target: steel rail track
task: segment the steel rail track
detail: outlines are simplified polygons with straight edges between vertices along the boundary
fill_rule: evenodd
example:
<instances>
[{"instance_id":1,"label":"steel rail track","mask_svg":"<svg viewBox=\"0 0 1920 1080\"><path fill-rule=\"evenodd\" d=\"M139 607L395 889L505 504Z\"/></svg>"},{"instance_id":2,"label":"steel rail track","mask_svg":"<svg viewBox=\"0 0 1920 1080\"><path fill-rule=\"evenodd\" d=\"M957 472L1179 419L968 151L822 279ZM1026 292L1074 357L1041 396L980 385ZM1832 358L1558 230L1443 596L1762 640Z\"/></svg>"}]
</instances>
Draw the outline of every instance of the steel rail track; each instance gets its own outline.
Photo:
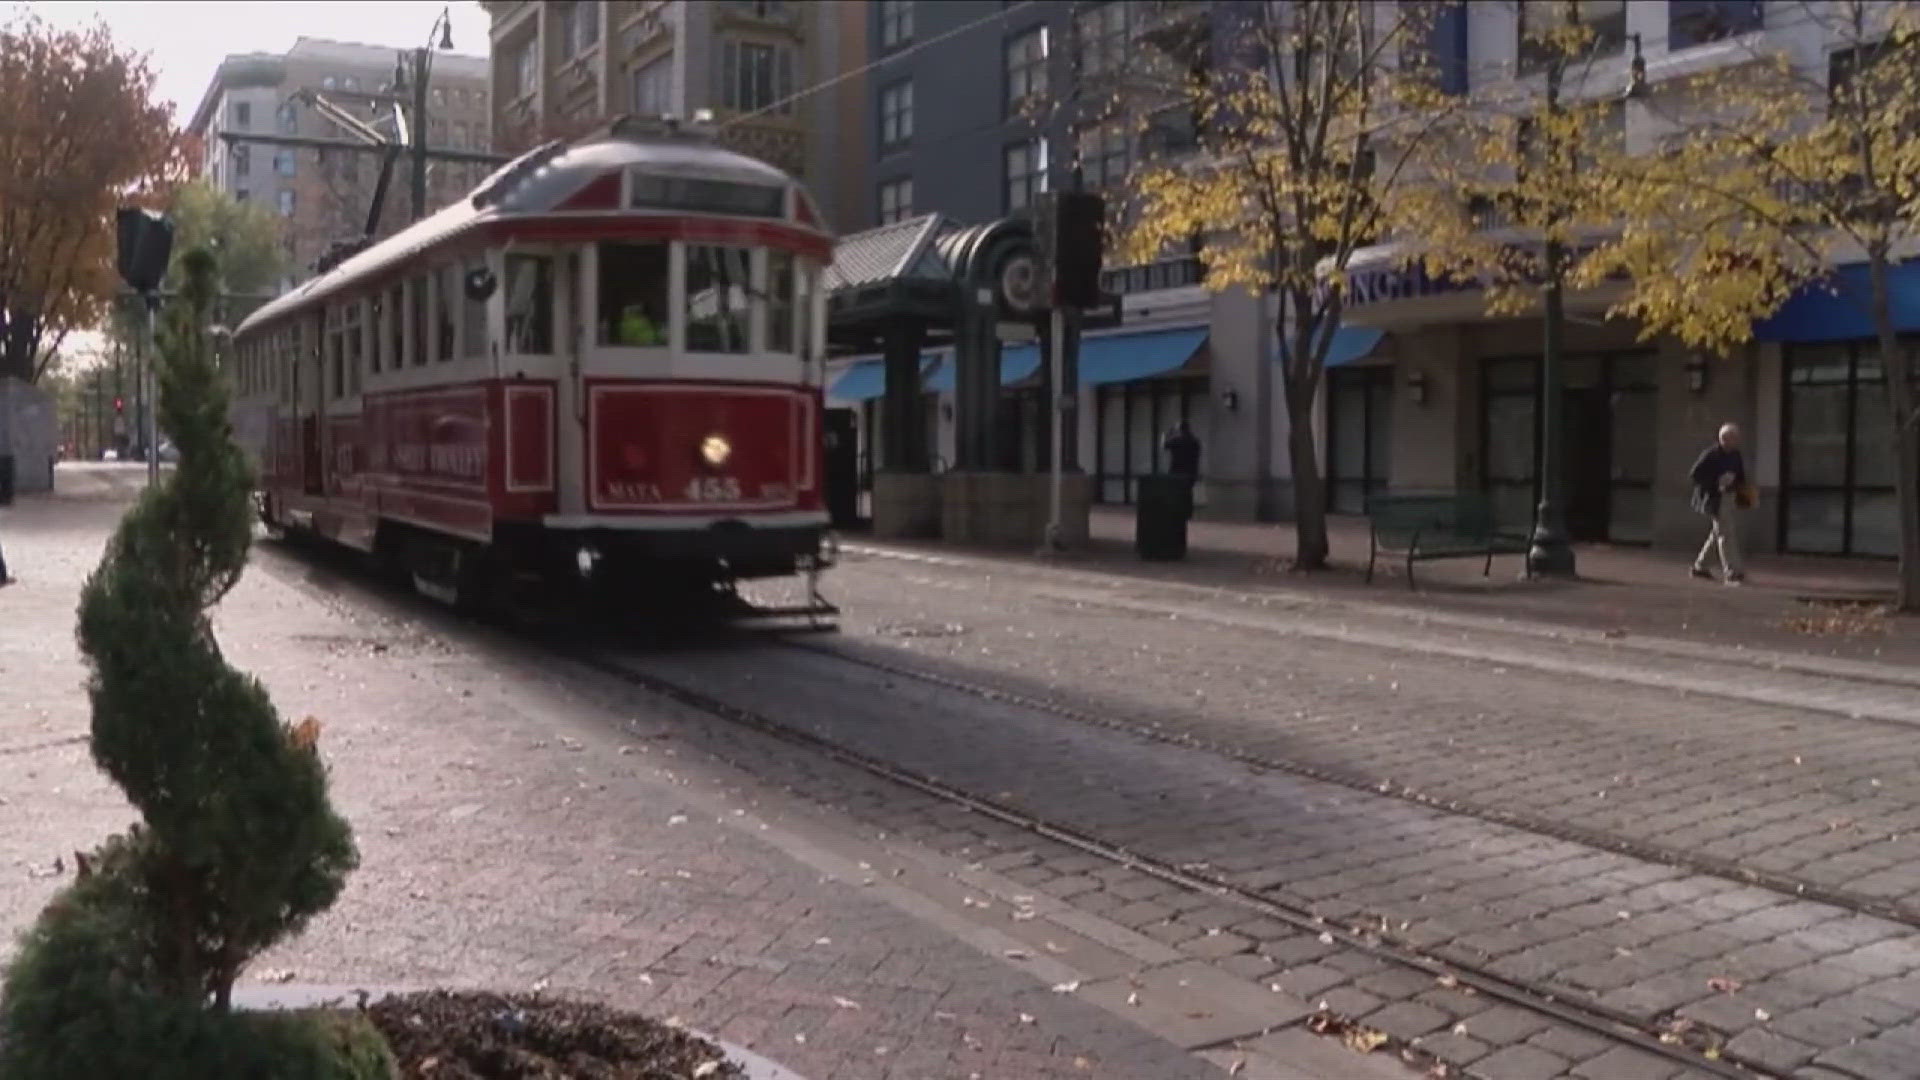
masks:
<instances>
[{"instance_id":1,"label":"steel rail track","mask_svg":"<svg viewBox=\"0 0 1920 1080\"><path fill-rule=\"evenodd\" d=\"M1213 895L1312 934L1327 934L1348 947L1440 977L1449 976L1486 997L1534 1012L1693 1069L1729 1078L1786 1078L1766 1065L1714 1047L1716 1058L1683 1043L1668 1043L1630 1014L1586 1001L1572 1001L1547 985L1504 977L1468 961L1443 957L1398 939L1389 932L1358 931L1327 920L1307 909L1257 894L1190 867L1179 866L1068 826L1015 809L1004 803L890 763L841 743L785 724L757 710L741 706L669 678L637 668L596 650L549 641L541 641L556 657L718 719L811 751L889 782L1186 889Z\"/></svg>"},{"instance_id":2,"label":"steel rail track","mask_svg":"<svg viewBox=\"0 0 1920 1080\"><path fill-rule=\"evenodd\" d=\"M1292 775L1415 804L1702 875L1769 890L1797 900L1811 901L1920 929L1920 906L1886 899L1745 866L1736 861L1673 848L1612 833L1465 800L1429 794L1406 785L1353 772L1254 752L1223 742L1166 730L1137 720L1115 719L1063 702L909 666L882 661L814 643L780 640L779 645L986 700L1000 702L1168 745L1197 750L1258 769Z\"/></svg>"}]
</instances>

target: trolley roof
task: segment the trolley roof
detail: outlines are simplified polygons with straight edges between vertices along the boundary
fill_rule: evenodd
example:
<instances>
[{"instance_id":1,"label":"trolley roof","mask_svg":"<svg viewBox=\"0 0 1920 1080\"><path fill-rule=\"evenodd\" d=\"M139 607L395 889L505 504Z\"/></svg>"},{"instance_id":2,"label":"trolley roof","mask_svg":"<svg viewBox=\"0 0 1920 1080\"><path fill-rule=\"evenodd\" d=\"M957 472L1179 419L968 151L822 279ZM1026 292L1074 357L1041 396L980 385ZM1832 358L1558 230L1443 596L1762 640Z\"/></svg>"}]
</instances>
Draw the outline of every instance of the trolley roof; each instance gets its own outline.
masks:
<instances>
[{"instance_id":1,"label":"trolley roof","mask_svg":"<svg viewBox=\"0 0 1920 1080\"><path fill-rule=\"evenodd\" d=\"M499 168L463 199L362 250L255 311L234 330L238 336L386 276L434 250L453 244L491 223L505 224L519 219L651 216L727 218L782 225L818 240L821 252L831 252L831 238L804 187L772 165L714 144L705 136L687 133L675 123L652 124L625 116L599 132L571 143L556 141L537 147ZM673 195L688 190L687 180L734 199L771 195L776 202L752 207L708 200L702 205ZM650 200L635 192L624 199L628 173L644 177L658 190Z\"/></svg>"}]
</instances>

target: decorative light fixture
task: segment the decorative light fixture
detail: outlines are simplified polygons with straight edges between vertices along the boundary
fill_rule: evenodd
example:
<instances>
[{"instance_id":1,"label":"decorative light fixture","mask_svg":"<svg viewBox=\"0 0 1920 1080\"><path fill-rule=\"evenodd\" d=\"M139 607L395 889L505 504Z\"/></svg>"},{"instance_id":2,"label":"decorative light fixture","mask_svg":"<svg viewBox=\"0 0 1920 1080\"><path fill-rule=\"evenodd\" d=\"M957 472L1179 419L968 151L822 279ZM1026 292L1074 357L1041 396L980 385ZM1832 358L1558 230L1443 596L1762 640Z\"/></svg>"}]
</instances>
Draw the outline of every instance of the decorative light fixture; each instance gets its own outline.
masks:
<instances>
[{"instance_id":1,"label":"decorative light fixture","mask_svg":"<svg viewBox=\"0 0 1920 1080\"><path fill-rule=\"evenodd\" d=\"M1407 383L1412 401L1417 405L1422 405L1426 403L1429 385L1428 374L1422 369L1415 369L1407 376Z\"/></svg>"},{"instance_id":2,"label":"decorative light fixture","mask_svg":"<svg viewBox=\"0 0 1920 1080\"><path fill-rule=\"evenodd\" d=\"M1708 381L1708 360L1701 354L1694 352L1687 361L1685 367L1689 389L1694 393L1698 394L1705 391Z\"/></svg>"},{"instance_id":3,"label":"decorative light fixture","mask_svg":"<svg viewBox=\"0 0 1920 1080\"><path fill-rule=\"evenodd\" d=\"M731 455L731 446L726 438L718 434L708 435L702 442L700 449L702 457L710 466L717 468L723 466Z\"/></svg>"},{"instance_id":4,"label":"decorative light fixture","mask_svg":"<svg viewBox=\"0 0 1920 1080\"><path fill-rule=\"evenodd\" d=\"M1231 388L1227 388L1221 394L1221 403L1226 411L1233 412L1237 410L1239 398L1237 391Z\"/></svg>"},{"instance_id":5,"label":"decorative light fixture","mask_svg":"<svg viewBox=\"0 0 1920 1080\"><path fill-rule=\"evenodd\" d=\"M1623 94L1624 100L1643 100L1650 95L1646 64L1642 54L1641 37L1638 33L1627 35L1632 45L1628 84Z\"/></svg>"}]
</instances>

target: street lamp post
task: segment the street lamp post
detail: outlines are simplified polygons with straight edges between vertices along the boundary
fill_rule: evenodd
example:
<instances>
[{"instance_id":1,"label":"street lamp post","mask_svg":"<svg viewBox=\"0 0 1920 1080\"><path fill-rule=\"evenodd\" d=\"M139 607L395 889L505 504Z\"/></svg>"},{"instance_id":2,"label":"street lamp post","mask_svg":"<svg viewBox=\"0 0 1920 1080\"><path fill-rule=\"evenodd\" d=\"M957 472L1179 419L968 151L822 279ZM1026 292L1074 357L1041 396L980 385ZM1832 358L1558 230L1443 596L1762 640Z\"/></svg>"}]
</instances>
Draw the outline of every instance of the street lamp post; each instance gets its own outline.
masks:
<instances>
[{"instance_id":1,"label":"street lamp post","mask_svg":"<svg viewBox=\"0 0 1920 1080\"><path fill-rule=\"evenodd\" d=\"M1540 377L1541 448L1538 456L1540 495L1527 563L1530 574L1569 578L1576 575L1576 561L1566 525L1563 365L1565 250L1557 231L1565 216L1559 193L1548 190L1544 253L1543 347ZM1565 137L1558 122L1561 111L1560 91L1565 65L1565 52L1556 48L1547 69L1545 83L1547 121L1544 146L1550 188L1564 179L1555 172L1566 162L1565 148L1557 144ZM1575 17L1576 5L1569 4L1569 18Z\"/></svg>"},{"instance_id":2,"label":"street lamp post","mask_svg":"<svg viewBox=\"0 0 1920 1080\"><path fill-rule=\"evenodd\" d=\"M413 106L411 198L413 220L418 221L426 215L427 127L428 88L435 38L438 34L437 48L446 52L453 49L449 11L444 8L428 33L428 45L414 49L411 54ZM407 85L407 70L403 53L403 60L396 65L396 91Z\"/></svg>"}]
</instances>

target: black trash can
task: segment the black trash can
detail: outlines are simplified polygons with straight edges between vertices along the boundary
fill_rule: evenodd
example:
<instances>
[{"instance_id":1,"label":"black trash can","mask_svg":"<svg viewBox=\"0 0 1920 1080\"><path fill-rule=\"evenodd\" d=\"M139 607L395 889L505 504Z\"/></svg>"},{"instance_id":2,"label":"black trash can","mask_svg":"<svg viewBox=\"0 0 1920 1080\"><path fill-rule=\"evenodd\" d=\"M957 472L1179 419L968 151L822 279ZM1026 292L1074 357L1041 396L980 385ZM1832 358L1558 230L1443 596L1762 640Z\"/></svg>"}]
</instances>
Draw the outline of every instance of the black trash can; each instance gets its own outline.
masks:
<instances>
[{"instance_id":1,"label":"black trash can","mask_svg":"<svg viewBox=\"0 0 1920 1080\"><path fill-rule=\"evenodd\" d=\"M1183 559L1187 550L1187 527L1192 508L1193 479L1185 476L1159 474L1139 477L1136 501L1136 553L1144 560L1163 561Z\"/></svg>"},{"instance_id":2,"label":"black trash can","mask_svg":"<svg viewBox=\"0 0 1920 1080\"><path fill-rule=\"evenodd\" d=\"M14 456L9 454L0 454L0 506L12 505L15 499L16 475L16 464Z\"/></svg>"}]
</instances>

